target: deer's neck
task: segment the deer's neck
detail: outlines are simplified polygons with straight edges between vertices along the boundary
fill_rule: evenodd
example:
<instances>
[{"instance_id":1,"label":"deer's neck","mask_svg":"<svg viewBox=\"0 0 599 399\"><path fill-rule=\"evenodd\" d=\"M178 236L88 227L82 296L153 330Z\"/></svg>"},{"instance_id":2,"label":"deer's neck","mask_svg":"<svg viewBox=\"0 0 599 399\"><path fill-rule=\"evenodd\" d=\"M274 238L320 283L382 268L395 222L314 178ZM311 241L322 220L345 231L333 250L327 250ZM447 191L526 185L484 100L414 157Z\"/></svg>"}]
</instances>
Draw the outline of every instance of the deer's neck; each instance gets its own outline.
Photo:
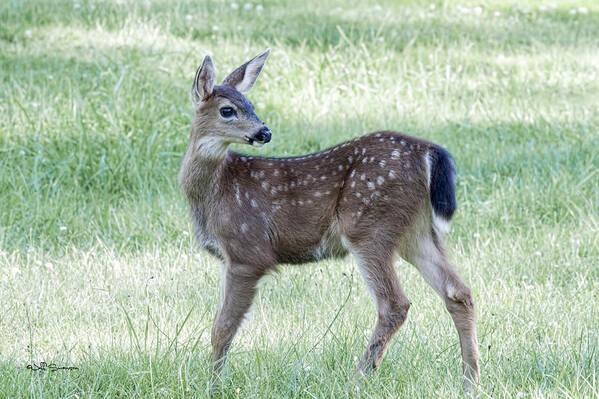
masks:
<instances>
[{"instance_id":1,"label":"deer's neck","mask_svg":"<svg viewBox=\"0 0 599 399\"><path fill-rule=\"evenodd\" d=\"M201 206L206 206L215 193L218 186L217 182L219 181L223 172L225 159L227 152L227 145L210 139L201 138L197 140L190 140L190 144L184 157L179 175L180 184L187 197L192 209Z\"/></svg>"},{"instance_id":2,"label":"deer's neck","mask_svg":"<svg viewBox=\"0 0 599 399\"><path fill-rule=\"evenodd\" d=\"M225 168L225 159L227 152L226 146L217 147L212 143L201 141L197 142L192 139L183 160L179 175L180 185L186 196L191 212L196 238L202 246L215 255L220 256L219 246L212 231L210 222L212 211L218 202L219 188Z\"/></svg>"}]
</instances>

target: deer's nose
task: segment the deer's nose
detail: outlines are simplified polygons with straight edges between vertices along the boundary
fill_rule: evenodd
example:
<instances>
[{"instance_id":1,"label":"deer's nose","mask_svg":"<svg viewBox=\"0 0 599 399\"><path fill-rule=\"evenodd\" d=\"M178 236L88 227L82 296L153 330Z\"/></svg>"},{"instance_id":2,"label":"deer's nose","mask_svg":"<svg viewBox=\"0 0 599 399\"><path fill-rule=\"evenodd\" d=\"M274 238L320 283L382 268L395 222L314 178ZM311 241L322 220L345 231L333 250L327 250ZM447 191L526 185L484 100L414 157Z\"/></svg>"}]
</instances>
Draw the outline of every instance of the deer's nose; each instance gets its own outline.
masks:
<instances>
[{"instance_id":1,"label":"deer's nose","mask_svg":"<svg viewBox=\"0 0 599 399\"><path fill-rule=\"evenodd\" d=\"M254 140L264 143L268 143L271 139L271 132L267 127L263 127L262 129L257 132L254 136Z\"/></svg>"}]
</instances>

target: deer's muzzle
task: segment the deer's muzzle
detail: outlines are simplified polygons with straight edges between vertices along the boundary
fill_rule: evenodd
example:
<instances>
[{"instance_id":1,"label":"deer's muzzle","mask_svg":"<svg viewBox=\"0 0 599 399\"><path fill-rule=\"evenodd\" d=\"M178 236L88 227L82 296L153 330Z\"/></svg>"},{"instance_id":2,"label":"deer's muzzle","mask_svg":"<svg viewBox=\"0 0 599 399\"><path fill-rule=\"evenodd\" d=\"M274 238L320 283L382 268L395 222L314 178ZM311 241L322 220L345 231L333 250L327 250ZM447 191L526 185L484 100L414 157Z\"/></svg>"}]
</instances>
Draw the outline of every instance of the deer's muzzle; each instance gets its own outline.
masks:
<instances>
[{"instance_id":1,"label":"deer's muzzle","mask_svg":"<svg viewBox=\"0 0 599 399\"><path fill-rule=\"evenodd\" d=\"M250 138L250 144L253 144L253 142L260 143L258 144L263 144L268 143L271 139L271 132L267 127L263 127Z\"/></svg>"}]
</instances>

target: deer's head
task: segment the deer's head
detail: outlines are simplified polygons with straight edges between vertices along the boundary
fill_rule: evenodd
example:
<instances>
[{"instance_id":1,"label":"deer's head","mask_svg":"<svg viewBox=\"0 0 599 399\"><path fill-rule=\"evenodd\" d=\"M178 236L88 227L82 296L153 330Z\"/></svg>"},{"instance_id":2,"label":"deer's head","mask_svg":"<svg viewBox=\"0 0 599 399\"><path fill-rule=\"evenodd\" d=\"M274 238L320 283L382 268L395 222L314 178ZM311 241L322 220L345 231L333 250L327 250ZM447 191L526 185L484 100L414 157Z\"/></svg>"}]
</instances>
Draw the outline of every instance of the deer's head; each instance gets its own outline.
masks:
<instances>
[{"instance_id":1,"label":"deer's head","mask_svg":"<svg viewBox=\"0 0 599 399\"><path fill-rule=\"evenodd\" d=\"M271 141L271 132L258 117L255 113L252 103L246 99L245 95L251 90L270 52L269 48L263 53L253 58L229 74L220 85L215 85L215 77L214 66L210 56L206 56L197 71L191 91L191 98L195 108L195 113L192 131L192 137L198 144L198 149L216 155L224 153L228 145L232 143L244 143L256 146L260 146Z\"/></svg>"}]
</instances>

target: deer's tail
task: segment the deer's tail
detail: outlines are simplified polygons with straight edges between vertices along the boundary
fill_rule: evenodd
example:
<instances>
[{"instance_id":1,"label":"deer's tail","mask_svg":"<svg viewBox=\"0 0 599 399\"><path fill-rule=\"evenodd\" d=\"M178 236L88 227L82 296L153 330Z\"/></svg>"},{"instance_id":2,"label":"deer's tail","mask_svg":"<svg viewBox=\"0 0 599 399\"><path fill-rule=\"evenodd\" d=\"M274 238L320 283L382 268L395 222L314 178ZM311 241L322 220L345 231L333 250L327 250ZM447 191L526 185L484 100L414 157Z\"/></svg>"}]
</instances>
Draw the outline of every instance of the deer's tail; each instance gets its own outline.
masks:
<instances>
[{"instance_id":1,"label":"deer's tail","mask_svg":"<svg viewBox=\"0 0 599 399\"><path fill-rule=\"evenodd\" d=\"M433 145L428 155L430 162L430 176L429 185L430 197L433 213L433 223L435 228L441 232L447 232L449 229L449 223L456 209L455 185L456 171L454 162L450 153L440 146Z\"/></svg>"}]
</instances>

